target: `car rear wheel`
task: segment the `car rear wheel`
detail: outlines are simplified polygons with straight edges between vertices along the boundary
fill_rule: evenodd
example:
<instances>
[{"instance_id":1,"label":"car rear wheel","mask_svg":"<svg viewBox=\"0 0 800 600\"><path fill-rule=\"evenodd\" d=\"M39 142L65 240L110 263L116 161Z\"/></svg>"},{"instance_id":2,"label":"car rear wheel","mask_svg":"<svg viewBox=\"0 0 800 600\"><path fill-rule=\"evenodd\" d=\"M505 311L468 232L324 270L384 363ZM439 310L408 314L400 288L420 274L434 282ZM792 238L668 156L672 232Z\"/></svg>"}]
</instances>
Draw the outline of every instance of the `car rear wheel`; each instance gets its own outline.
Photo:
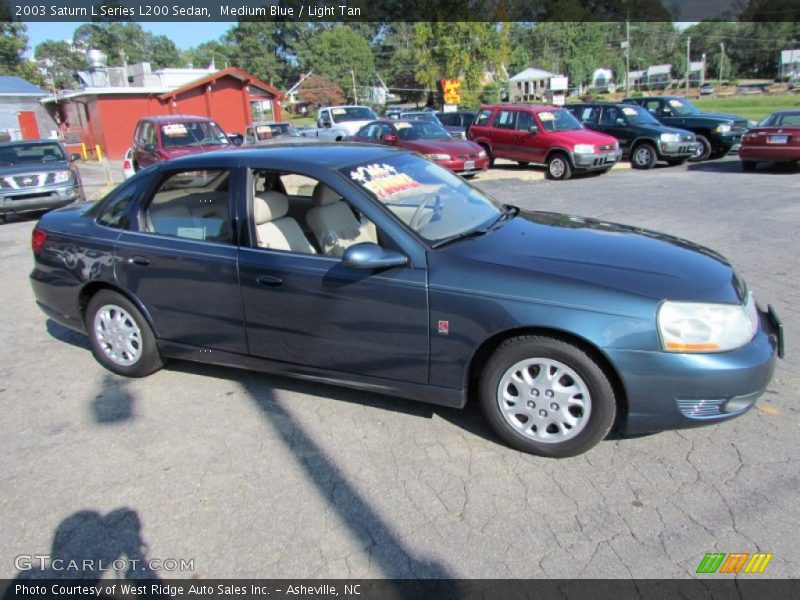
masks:
<instances>
[{"instance_id":1,"label":"car rear wheel","mask_svg":"<svg viewBox=\"0 0 800 600\"><path fill-rule=\"evenodd\" d=\"M558 153L551 155L547 162L547 174L550 179L557 180L566 180L570 178L572 174L572 170L568 157L562 153Z\"/></svg>"},{"instance_id":2,"label":"car rear wheel","mask_svg":"<svg viewBox=\"0 0 800 600\"><path fill-rule=\"evenodd\" d=\"M480 145L484 150L486 153L488 160L488 167L490 168L494 166L495 159L488 145L484 144L480 144Z\"/></svg>"},{"instance_id":3,"label":"car rear wheel","mask_svg":"<svg viewBox=\"0 0 800 600\"><path fill-rule=\"evenodd\" d=\"M657 157L655 148L651 143L643 142L634 147L631 157L632 166L637 169L649 169L654 166Z\"/></svg>"},{"instance_id":4,"label":"car rear wheel","mask_svg":"<svg viewBox=\"0 0 800 600\"><path fill-rule=\"evenodd\" d=\"M757 166L757 162L753 161L749 161L743 160L741 162L741 166L742 170L746 172L750 172L755 171Z\"/></svg>"},{"instance_id":5,"label":"car rear wheel","mask_svg":"<svg viewBox=\"0 0 800 600\"><path fill-rule=\"evenodd\" d=\"M693 156L689 158L689 161L694 162L698 162L706 160L710 157L712 149L710 144L706 137L697 134L696 139L698 146Z\"/></svg>"},{"instance_id":6,"label":"car rear wheel","mask_svg":"<svg viewBox=\"0 0 800 600\"><path fill-rule=\"evenodd\" d=\"M104 367L117 374L132 377L145 377L163 366L153 333L148 323L136 306L125 297L109 290L101 290L89 302L86 313L86 327L94 356Z\"/></svg>"},{"instance_id":7,"label":"car rear wheel","mask_svg":"<svg viewBox=\"0 0 800 600\"><path fill-rule=\"evenodd\" d=\"M522 451L542 456L559 458L577 455L589 450L607 435L614 421L616 410L615 394L607 376L599 365L581 349L560 339L541 336L523 336L509 339L501 345L487 363L480 381L480 403L486 419L497 434L511 446Z\"/></svg>"}]
</instances>

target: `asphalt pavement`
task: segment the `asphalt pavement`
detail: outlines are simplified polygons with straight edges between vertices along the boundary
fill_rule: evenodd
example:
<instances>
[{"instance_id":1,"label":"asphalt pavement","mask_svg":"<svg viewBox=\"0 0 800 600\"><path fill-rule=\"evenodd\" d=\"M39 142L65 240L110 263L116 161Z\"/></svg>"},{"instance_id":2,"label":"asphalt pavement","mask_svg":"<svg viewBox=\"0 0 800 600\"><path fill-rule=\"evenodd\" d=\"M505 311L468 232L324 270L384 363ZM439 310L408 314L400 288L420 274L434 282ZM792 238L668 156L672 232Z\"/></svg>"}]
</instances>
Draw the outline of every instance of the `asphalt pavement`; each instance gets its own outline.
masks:
<instances>
[{"instance_id":1,"label":"asphalt pavement","mask_svg":"<svg viewBox=\"0 0 800 600\"><path fill-rule=\"evenodd\" d=\"M41 554L78 561L140 557L158 577L356 577L385 578L692 577L707 552L770 552L774 556L764 574L738 577L800 577L798 393L800 389L800 265L797 256L800 225L800 172L780 170L741 174L736 156L718 161L642 172L624 169L563 182L541 181L530 169L508 168L508 177L480 177L474 182L497 198L527 208L573 213L669 232L713 248L728 256L762 303L772 303L784 319L788 350L765 397L746 415L718 426L605 441L584 456L556 461L525 455L506 447L492 434L474 405L462 411L256 373L174 361L147 379L126 379L107 372L94 361L85 338L50 321L36 308L27 278L32 266L29 240L35 219L17 218L0 227L0 256L4 265L0 299L5 314L0 324L0 452L4 465L0 475L0 578L31 576L23 557ZM82 574L113 576L95 563Z\"/></svg>"}]
</instances>

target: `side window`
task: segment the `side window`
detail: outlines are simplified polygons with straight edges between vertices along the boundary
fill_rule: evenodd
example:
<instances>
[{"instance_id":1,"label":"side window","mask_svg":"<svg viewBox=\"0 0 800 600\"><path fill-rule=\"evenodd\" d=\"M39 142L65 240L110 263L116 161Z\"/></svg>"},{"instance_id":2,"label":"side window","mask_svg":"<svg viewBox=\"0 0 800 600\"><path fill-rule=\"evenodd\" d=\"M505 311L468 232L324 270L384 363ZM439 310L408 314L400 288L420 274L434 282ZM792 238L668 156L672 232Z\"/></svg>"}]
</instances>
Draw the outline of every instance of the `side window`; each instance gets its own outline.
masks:
<instances>
[{"instance_id":1,"label":"side window","mask_svg":"<svg viewBox=\"0 0 800 600\"><path fill-rule=\"evenodd\" d=\"M598 119L598 115L599 111L597 107L593 107L585 107L580 110L579 114L575 115L582 121L588 123L595 123Z\"/></svg>"},{"instance_id":2,"label":"side window","mask_svg":"<svg viewBox=\"0 0 800 600\"><path fill-rule=\"evenodd\" d=\"M394 133L393 129L390 125L386 124L382 124L379 129L378 132L378 138L380 139L384 137L385 135Z\"/></svg>"},{"instance_id":3,"label":"side window","mask_svg":"<svg viewBox=\"0 0 800 600\"><path fill-rule=\"evenodd\" d=\"M144 137L144 142L147 144L151 144L156 145L157 143L155 128L153 124L149 122L145 124Z\"/></svg>"},{"instance_id":4,"label":"side window","mask_svg":"<svg viewBox=\"0 0 800 600\"><path fill-rule=\"evenodd\" d=\"M228 188L231 173L227 170L210 169L204 170L181 171L169 175L158 188L143 215L143 231L159 235L220 243L232 243L229 224L229 199Z\"/></svg>"},{"instance_id":5,"label":"side window","mask_svg":"<svg viewBox=\"0 0 800 600\"><path fill-rule=\"evenodd\" d=\"M518 112L517 111L516 129L522 131L528 131L530 126L533 122L530 113L522 111Z\"/></svg>"},{"instance_id":6,"label":"side window","mask_svg":"<svg viewBox=\"0 0 800 600\"><path fill-rule=\"evenodd\" d=\"M129 193L120 195L104 206L96 219L97 223L104 226L117 229L127 229L129 226L129 211L134 192L130 191Z\"/></svg>"},{"instance_id":7,"label":"side window","mask_svg":"<svg viewBox=\"0 0 800 600\"><path fill-rule=\"evenodd\" d=\"M494 121L493 125L495 128L508 129L514 129L514 121L515 111L510 111L504 110L500 111Z\"/></svg>"},{"instance_id":8,"label":"side window","mask_svg":"<svg viewBox=\"0 0 800 600\"><path fill-rule=\"evenodd\" d=\"M142 137L143 123L142 125L141 123L137 125L134 135L134 140L137 144L142 142Z\"/></svg>"},{"instance_id":9,"label":"side window","mask_svg":"<svg viewBox=\"0 0 800 600\"><path fill-rule=\"evenodd\" d=\"M474 121L474 125L478 126L486 124L490 117L493 112L489 109L484 109L479 112Z\"/></svg>"},{"instance_id":10,"label":"side window","mask_svg":"<svg viewBox=\"0 0 800 600\"><path fill-rule=\"evenodd\" d=\"M616 107L610 106L603 109L602 115L600 121L601 124L614 125L616 124L616 120L620 115L620 111Z\"/></svg>"},{"instance_id":11,"label":"side window","mask_svg":"<svg viewBox=\"0 0 800 600\"><path fill-rule=\"evenodd\" d=\"M654 100L645 102L645 107L649 112L656 115L659 111L660 104L659 100Z\"/></svg>"},{"instance_id":12,"label":"side window","mask_svg":"<svg viewBox=\"0 0 800 600\"><path fill-rule=\"evenodd\" d=\"M254 245L260 248L333 257L340 257L350 245L363 242L379 243L376 226L362 215L334 190L320 181L302 174L286 172L261 171L252 173L255 192L252 197L253 233ZM271 181L281 183L268 189Z\"/></svg>"}]
</instances>

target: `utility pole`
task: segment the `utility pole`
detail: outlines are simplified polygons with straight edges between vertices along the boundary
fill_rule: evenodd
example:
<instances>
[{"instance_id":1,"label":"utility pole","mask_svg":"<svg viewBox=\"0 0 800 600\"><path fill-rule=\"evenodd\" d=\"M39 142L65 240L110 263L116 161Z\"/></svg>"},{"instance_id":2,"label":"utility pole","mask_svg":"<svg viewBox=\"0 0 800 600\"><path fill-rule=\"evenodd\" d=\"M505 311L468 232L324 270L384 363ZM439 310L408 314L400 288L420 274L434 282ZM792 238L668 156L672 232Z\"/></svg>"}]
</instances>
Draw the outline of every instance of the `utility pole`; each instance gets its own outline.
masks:
<instances>
[{"instance_id":1,"label":"utility pole","mask_svg":"<svg viewBox=\"0 0 800 600\"><path fill-rule=\"evenodd\" d=\"M123 49L119 53L123 63L123 73L124 87L128 87L128 72L127 58Z\"/></svg>"},{"instance_id":2,"label":"utility pole","mask_svg":"<svg viewBox=\"0 0 800 600\"><path fill-rule=\"evenodd\" d=\"M630 25L629 20L626 20L626 66L625 89L625 95L630 96L629 84L630 68Z\"/></svg>"},{"instance_id":3,"label":"utility pole","mask_svg":"<svg viewBox=\"0 0 800 600\"><path fill-rule=\"evenodd\" d=\"M356 86L355 78L354 73L354 69L351 69L351 74L353 89L354 104L358 106L358 100Z\"/></svg>"},{"instance_id":4,"label":"utility pole","mask_svg":"<svg viewBox=\"0 0 800 600\"><path fill-rule=\"evenodd\" d=\"M721 90L721 84L723 71L723 67L725 55L724 50L724 43L722 42L718 45L720 45L721 54L720 56L718 76L718 83L717 88L718 94Z\"/></svg>"},{"instance_id":5,"label":"utility pole","mask_svg":"<svg viewBox=\"0 0 800 600\"><path fill-rule=\"evenodd\" d=\"M686 62L687 60L686 69L685 94L685 98L689 99L688 98L690 81L689 83L691 72L690 52L691 42L691 36L687 36L687 41Z\"/></svg>"}]
</instances>

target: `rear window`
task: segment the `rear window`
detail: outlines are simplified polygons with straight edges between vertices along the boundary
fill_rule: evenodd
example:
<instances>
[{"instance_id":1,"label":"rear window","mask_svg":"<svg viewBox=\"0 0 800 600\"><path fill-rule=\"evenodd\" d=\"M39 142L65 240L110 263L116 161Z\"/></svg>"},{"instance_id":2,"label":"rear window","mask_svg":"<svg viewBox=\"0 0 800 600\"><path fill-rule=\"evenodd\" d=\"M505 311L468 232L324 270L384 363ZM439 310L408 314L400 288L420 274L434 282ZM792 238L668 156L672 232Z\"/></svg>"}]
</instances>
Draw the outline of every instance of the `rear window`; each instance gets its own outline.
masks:
<instances>
[{"instance_id":1,"label":"rear window","mask_svg":"<svg viewBox=\"0 0 800 600\"><path fill-rule=\"evenodd\" d=\"M478 126L483 125L487 123L492 113L491 109L482 109L477 115L473 124Z\"/></svg>"},{"instance_id":2,"label":"rear window","mask_svg":"<svg viewBox=\"0 0 800 600\"><path fill-rule=\"evenodd\" d=\"M216 145L223 146L231 143L223 131L214 122L198 121L166 123L160 126L163 147L166 148Z\"/></svg>"}]
</instances>

